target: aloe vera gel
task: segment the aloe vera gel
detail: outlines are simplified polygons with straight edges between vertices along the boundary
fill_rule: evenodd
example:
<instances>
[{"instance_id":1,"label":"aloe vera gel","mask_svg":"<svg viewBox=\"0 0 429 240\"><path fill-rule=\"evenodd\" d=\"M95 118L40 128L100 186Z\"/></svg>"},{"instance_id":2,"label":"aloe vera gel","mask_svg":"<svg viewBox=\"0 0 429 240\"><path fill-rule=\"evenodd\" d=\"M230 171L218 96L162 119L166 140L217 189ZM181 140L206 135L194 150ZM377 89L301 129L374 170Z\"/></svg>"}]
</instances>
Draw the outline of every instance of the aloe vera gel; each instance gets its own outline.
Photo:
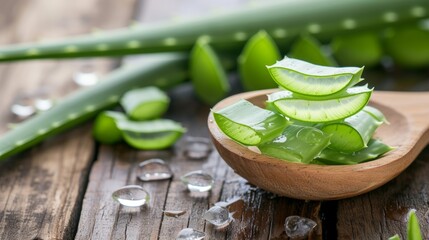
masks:
<instances>
[{"instance_id":1,"label":"aloe vera gel","mask_svg":"<svg viewBox=\"0 0 429 240\"><path fill-rule=\"evenodd\" d=\"M367 106L373 90L367 87L367 85L355 86L361 79L363 68L351 67L331 67L316 65L296 59L285 57L284 59L267 68L273 79L282 90L268 95L265 109L260 108L243 99L225 108L213 112L216 123L223 132L231 138L239 143L258 147L262 154L288 161L302 163L331 164L355 164L374 159L393 149L373 136L377 128L387 121L381 111L373 107Z\"/></svg>"}]
</instances>

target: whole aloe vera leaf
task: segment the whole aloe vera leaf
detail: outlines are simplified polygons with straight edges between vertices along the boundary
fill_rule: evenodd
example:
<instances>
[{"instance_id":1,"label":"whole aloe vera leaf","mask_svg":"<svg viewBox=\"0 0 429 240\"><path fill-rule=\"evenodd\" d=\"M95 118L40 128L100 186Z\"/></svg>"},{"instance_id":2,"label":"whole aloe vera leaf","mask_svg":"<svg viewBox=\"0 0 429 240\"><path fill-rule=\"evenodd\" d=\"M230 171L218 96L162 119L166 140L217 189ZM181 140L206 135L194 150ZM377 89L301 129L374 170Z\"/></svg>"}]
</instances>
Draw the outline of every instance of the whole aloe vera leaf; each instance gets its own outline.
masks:
<instances>
[{"instance_id":1,"label":"whole aloe vera leaf","mask_svg":"<svg viewBox=\"0 0 429 240\"><path fill-rule=\"evenodd\" d=\"M275 88L277 85L272 79L265 66L273 64L281 58L276 44L268 34L266 31L260 31L247 42L238 60L238 67L241 82L245 90L257 90L262 89Z\"/></svg>"},{"instance_id":2,"label":"whole aloe vera leaf","mask_svg":"<svg viewBox=\"0 0 429 240\"><path fill-rule=\"evenodd\" d=\"M245 145L250 145L254 146L270 140L278 136L283 130L287 126L288 122L284 117L271 111L260 108L245 100L241 100L220 110L213 111L214 118L219 128L228 136L234 140Z\"/></svg>"},{"instance_id":3,"label":"whole aloe vera leaf","mask_svg":"<svg viewBox=\"0 0 429 240\"><path fill-rule=\"evenodd\" d=\"M6 46L0 49L0 61L43 58L63 58L93 56L108 56L154 52L179 51L187 51L191 49L197 38L202 36L217 48L222 49L239 51L247 38L263 28L278 41L287 40L307 31L321 40L330 39L335 35L352 30L377 29L408 22L415 22L427 16L429 9L429 2L425 0L395 1L382 0L378 1L368 0L355 0L345 1L329 0L327 1L280 1L263 6L245 8L229 13L181 22L170 22L154 25L144 25L140 27L122 29L103 33L81 36L57 41Z\"/></svg>"},{"instance_id":4,"label":"whole aloe vera leaf","mask_svg":"<svg viewBox=\"0 0 429 240\"><path fill-rule=\"evenodd\" d=\"M322 66L291 58L285 57L284 59L268 67L269 72L273 78L281 87L290 91L304 95L319 96L328 96L342 91L354 85L360 81L363 68L351 67L334 67Z\"/></svg>"},{"instance_id":5,"label":"whole aloe vera leaf","mask_svg":"<svg viewBox=\"0 0 429 240\"><path fill-rule=\"evenodd\" d=\"M281 135L271 141L258 145L258 147L262 154L293 162L308 163L312 161L321 151L329 145L330 135L324 133L318 129L313 127L293 125L290 125L285 129Z\"/></svg>"},{"instance_id":6,"label":"whole aloe vera leaf","mask_svg":"<svg viewBox=\"0 0 429 240\"><path fill-rule=\"evenodd\" d=\"M196 95L204 102L209 105L213 105L225 97L230 89L229 83L225 71L222 66L218 57L214 51L204 39L200 39L195 45L190 56L190 76Z\"/></svg>"},{"instance_id":7,"label":"whole aloe vera leaf","mask_svg":"<svg viewBox=\"0 0 429 240\"><path fill-rule=\"evenodd\" d=\"M383 123L377 119L373 117L373 115L364 110L364 109L353 115L347 118L340 122L329 123L321 127L321 130L327 134L331 134L331 143L329 147L335 150L345 152L355 152L367 147L367 144L373 135L376 129Z\"/></svg>"},{"instance_id":8,"label":"whole aloe vera leaf","mask_svg":"<svg viewBox=\"0 0 429 240\"><path fill-rule=\"evenodd\" d=\"M380 61L383 55L383 50L381 44L380 38L377 33L373 32L356 32L358 33L353 33L336 36L332 39L331 45L332 51L335 58L342 66L360 66L371 67L380 63Z\"/></svg>"},{"instance_id":9,"label":"whole aloe vera leaf","mask_svg":"<svg viewBox=\"0 0 429 240\"><path fill-rule=\"evenodd\" d=\"M118 128L122 131L122 135L125 141L130 145L138 149L147 150L153 150L164 149L169 147L175 143L183 134L186 130L182 125L172 120L166 119L160 119L148 121L132 121L125 119L117 119L116 122Z\"/></svg>"},{"instance_id":10,"label":"whole aloe vera leaf","mask_svg":"<svg viewBox=\"0 0 429 240\"><path fill-rule=\"evenodd\" d=\"M371 139L368 143L368 147L356 152L350 153L346 153L334 150L330 148L325 148L316 159L324 164L332 165L332 164L336 165L341 164L355 164L375 159L379 157L393 149L392 147L385 144L379 140L375 139Z\"/></svg>"},{"instance_id":11,"label":"whole aloe vera leaf","mask_svg":"<svg viewBox=\"0 0 429 240\"><path fill-rule=\"evenodd\" d=\"M98 84L92 87L83 89L57 103L54 107L47 111L38 114L22 123L18 127L11 130L5 134L0 138L0 160L22 151L40 142L49 136L53 135L72 127L89 119L97 114L101 110L112 107L117 104L122 94L135 87L152 85L164 88L172 87L184 81L187 74L186 70L187 57L177 54L163 56L143 66L126 66L109 74L106 78Z\"/></svg>"},{"instance_id":12,"label":"whole aloe vera leaf","mask_svg":"<svg viewBox=\"0 0 429 240\"><path fill-rule=\"evenodd\" d=\"M93 136L98 142L106 144L113 144L122 141L122 133L117 127L116 123L116 119L127 119L126 115L120 112L108 111L104 111L99 113L94 122L93 127Z\"/></svg>"},{"instance_id":13,"label":"whole aloe vera leaf","mask_svg":"<svg viewBox=\"0 0 429 240\"><path fill-rule=\"evenodd\" d=\"M276 100L273 103L280 113L290 118L305 122L321 123L335 121L347 118L359 112L368 103L373 89L369 89L365 86L348 88L345 93L332 99L318 100L303 98L301 96L297 97L293 94L288 95L287 97Z\"/></svg>"},{"instance_id":14,"label":"whole aloe vera leaf","mask_svg":"<svg viewBox=\"0 0 429 240\"><path fill-rule=\"evenodd\" d=\"M167 110L169 105L170 100L166 93L154 86L149 87L134 89L129 91L124 94L120 101L121 105L129 117L134 120L146 120L158 118L162 116Z\"/></svg>"},{"instance_id":15,"label":"whole aloe vera leaf","mask_svg":"<svg viewBox=\"0 0 429 240\"><path fill-rule=\"evenodd\" d=\"M411 240L422 240L421 230L419 224L418 218L416 217L415 210L410 210L410 211L408 215L407 234L408 238L406 239Z\"/></svg>"},{"instance_id":16,"label":"whole aloe vera leaf","mask_svg":"<svg viewBox=\"0 0 429 240\"><path fill-rule=\"evenodd\" d=\"M326 53L322 51L321 44L315 38L310 35L306 34L301 34L293 43L289 55L290 57L306 61L314 64L326 66L337 66L336 62L332 57L327 55Z\"/></svg>"}]
</instances>

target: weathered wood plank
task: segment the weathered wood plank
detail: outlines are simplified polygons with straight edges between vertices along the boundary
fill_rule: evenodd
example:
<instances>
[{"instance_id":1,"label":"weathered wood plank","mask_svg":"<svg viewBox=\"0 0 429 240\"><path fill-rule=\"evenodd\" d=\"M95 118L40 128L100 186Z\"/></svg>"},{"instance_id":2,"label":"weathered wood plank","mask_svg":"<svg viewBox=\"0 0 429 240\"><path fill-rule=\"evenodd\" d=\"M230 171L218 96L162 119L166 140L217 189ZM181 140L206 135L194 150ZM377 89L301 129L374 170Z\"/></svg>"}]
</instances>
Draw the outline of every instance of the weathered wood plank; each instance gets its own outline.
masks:
<instances>
[{"instance_id":1,"label":"weathered wood plank","mask_svg":"<svg viewBox=\"0 0 429 240\"><path fill-rule=\"evenodd\" d=\"M86 187L87 179L93 159L94 144L90 134L90 129L87 125L49 140L38 146L15 157L0 167L0 239L71 239L75 236L84 191ZM114 28L128 25L133 13L134 0L128 0L119 2L111 0L105 1L101 4L94 0L61 1L39 0L22 0L18 1L0 0L0 45L57 38L80 33L90 32L94 28ZM1 96L0 107L2 114L0 120L0 132L5 132L9 122L16 122L9 109L18 94L35 92L39 87L50 87L50 97L58 99L76 89L72 79L73 72L77 70L79 59L75 61L36 61L17 63L1 64L0 69ZM94 71L101 73L108 71L113 65L113 61L94 61ZM106 12L115 12L115 14L106 14Z\"/></svg>"}]
</instances>

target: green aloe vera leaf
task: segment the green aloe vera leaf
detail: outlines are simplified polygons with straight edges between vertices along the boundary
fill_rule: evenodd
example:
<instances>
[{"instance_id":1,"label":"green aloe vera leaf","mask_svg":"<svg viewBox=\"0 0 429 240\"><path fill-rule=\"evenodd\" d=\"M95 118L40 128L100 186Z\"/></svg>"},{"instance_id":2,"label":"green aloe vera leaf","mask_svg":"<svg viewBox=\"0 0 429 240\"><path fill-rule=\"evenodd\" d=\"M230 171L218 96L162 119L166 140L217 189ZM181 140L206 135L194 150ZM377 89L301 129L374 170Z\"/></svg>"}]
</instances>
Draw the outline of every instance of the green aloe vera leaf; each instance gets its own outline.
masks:
<instances>
[{"instance_id":1,"label":"green aloe vera leaf","mask_svg":"<svg viewBox=\"0 0 429 240\"><path fill-rule=\"evenodd\" d=\"M398 234L395 234L395 235L389 238L388 240L401 240L401 239Z\"/></svg>"},{"instance_id":2,"label":"green aloe vera leaf","mask_svg":"<svg viewBox=\"0 0 429 240\"><path fill-rule=\"evenodd\" d=\"M225 72L221 65L217 55L204 39L200 39L195 45L191 53L190 60L190 76L196 95L204 102L209 105L213 105L225 97L230 89L229 83Z\"/></svg>"},{"instance_id":3,"label":"green aloe vera leaf","mask_svg":"<svg viewBox=\"0 0 429 240\"><path fill-rule=\"evenodd\" d=\"M302 34L294 42L288 55L293 58L303 60L314 64L326 66L337 66L335 60L324 52L323 53L321 45L318 40L311 36L306 34Z\"/></svg>"},{"instance_id":4,"label":"green aloe vera leaf","mask_svg":"<svg viewBox=\"0 0 429 240\"><path fill-rule=\"evenodd\" d=\"M422 240L421 230L420 228L418 219L415 213L415 211L413 208L408 214L407 235L407 239L410 240Z\"/></svg>"},{"instance_id":5,"label":"green aloe vera leaf","mask_svg":"<svg viewBox=\"0 0 429 240\"><path fill-rule=\"evenodd\" d=\"M367 147L367 144L373 135L375 131L383 122L380 121L373 117L373 115L363 110L347 118L340 122L329 123L321 127L321 130L327 134L331 134L331 143L329 147L335 150L345 152L355 152Z\"/></svg>"},{"instance_id":6,"label":"green aloe vera leaf","mask_svg":"<svg viewBox=\"0 0 429 240\"><path fill-rule=\"evenodd\" d=\"M262 144L258 146L262 154L293 162L308 163L312 161L321 151L329 145L330 136L324 133L318 129L313 127L293 125L290 125L285 129L281 135L271 141Z\"/></svg>"},{"instance_id":7,"label":"green aloe vera leaf","mask_svg":"<svg viewBox=\"0 0 429 240\"><path fill-rule=\"evenodd\" d=\"M7 61L23 59L50 58L65 58L91 56L108 56L156 52L179 51L189 51L195 43L196 39L202 36L209 41L212 46L227 51L239 51L248 38L263 28L277 41L285 42L306 30L320 40L328 40L334 36L351 30L380 29L390 26L410 22L415 22L426 17L429 10L428 0L396 1L382 0L378 1L368 0L355 0L347 1L329 0L327 1L279 1L256 7L243 8L228 13L205 17L187 21L171 21L163 23L142 26L79 36L62 40L47 42L13 45L0 48L0 61Z\"/></svg>"},{"instance_id":8,"label":"green aloe vera leaf","mask_svg":"<svg viewBox=\"0 0 429 240\"><path fill-rule=\"evenodd\" d=\"M370 114L377 120L383 123L389 124L388 120L386 118L382 112L376 108L371 106L365 106L363 110Z\"/></svg>"},{"instance_id":9,"label":"green aloe vera leaf","mask_svg":"<svg viewBox=\"0 0 429 240\"><path fill-rule=\"evenodd\" d=\"M146 121L138 121L140 122L128 120L119 119L116 120L117 126L122 132L123 138L129 145L138 149L147 150L153 150L164 149L169 147L173 145L182 135L186 130L178 123L174 121L166 119L161 119Z\"/></svg>"},{"instance_id":10,"label":"green aloe vera leaf","mask_svg":"<svg viewBox=\"0 0 429 240\"><path fill-rule=\"evenodd\" d=\"M120 112L108 111L103 112L99 113L95 120L93 127L93 136L98 142L106 144L113 144L122 141L122 132L118 129L116 124L116 120L122 120L127 119L126 115Z\"/></svg>"},{"instance_id":11,"label":"green aloe vera leaf","mask_svg":"<svg viewBox=\"0 0 429 240\"><path fill-rule=\"evenodd\" d=\"M336 60L343 66L360 66L371 67L379 64L381 59L383 55L383 49L381 44L380 37L376 33L372 32L359 32L357 33L340 35L334 37L331 43L332 52Z\"/></svg>"},{"instance_id":12,"label":"green aloe vera leaf","mask_svg":"<svg viewBox=\"0 0 429 240\"><path fill-rule=\"evenodd\" d=\"M348 164L355 164L375 159L392 150L393 148L385 144L381 141L376 139L372 139L368 142L368 146L362 150L351 153L346 153L334 150L328 147L323 150L318 157L317 160L325 164L331 165Z\"/></svg>"},{"instance_id":13,"label":"green aloe vera leaf","mask_svg":"<svg viewBox=\"0 0 429 240\"><path fill-rule=\"evenodd\" d=\"M341 120L353 115L360 111L368 103L373 89L368 89L367 86L348 88L345 93L333 99L318 100L302 98L303 97L297 97L293 94L288 97L282 98L274 101L273 104L282 114L289 118L307 122L322 123Z\"/></svg>"},{"instance_id":14,"label":"green aloe vera leaf","mask_svg":"<svg viewBox=\"0 0 429 240\"><path fill-rule=\"evenodd\" d=\"M48 137L63 131L79 124L95 116L100 111L117 105L121 95L127 91L135 87L141 87L153 85L164 88L172 87L185 81L187 75L186 68L187 58L182 55L168 54L169 55L160 56L144 66L126 66L109 74L105 79L95 86L83 89L72 95L66 97L49 110L38 114L31 118L21 123L18 127L11 130L5 134L0 138L0 159L4 159L12 155L22 151L40 142Z\"/></svg>"},{"instance_id":15,"label":"green aloe vera leaf","mask_svg":"<svg viewBox=\"0 0 429 240\"><path fill-rule=\"evenodd\" d=\"M272 139L279 135L287 125L288 121L282 116L271 111L260 108L245 100L241 100L218 111L213 111L214 118L219 128L228 136L241 144L255 146Z\"/></svg>"},{"instance_id":16,"label":"green aloe vera leaf","mask_svg":"<svg viewBox=\"0 0 429 240\"><path fill-rule=\"evenodd\" d=\"M146 120L158 118L162 116L167 110L169 105L170 100L166 93L156 87L152 86L143 88L130 90L124 94L120 101L122 106L129 117L134 120Z\"/></svg>"},{"instance_id":17,"label":"green aloe vera leaf","mask_svg":"<svg viewBox=\"0 0 429 240\"><path fill-rule=\"evenodd\" d=\"M275 43L269 35L264 31L260 31L249 40L245 46L243 51L238 59L238 68L240 75L242 84L245 90L257 90L262 89L275 88L277 85L272 79L265 66L270 65L274 63L281 58L279 51Z\"/></svg>"},{"instance_id":18,"label":"green aloe vera leaf","mask_svg":"<svg viewBox=\"0 0 429 240\"><path fill-rule=\"evenodd\" d=\"M393 28L389 29L386 34L385 41L385 45L387 54L392 57L395 63L401 66L411 68L421 68L429 65L429 29L421 27L403 26L405 27Z\"/></svg>"},{"instance_id":19,"label":"green aloe vera leaf","mask_svg":"<svg viewBox=\"0 0 429 240\"><path fill-rule=\"evenodd\" d=\"M268 67L269 72L275 81L283 88L292 92L304 95L321 96L331 95L337 93L350 87L361 81L361 75L364 68L350 67L333 67L316 65L296 59L285 57L284 59Z\"/></svg>"}]
</instances>

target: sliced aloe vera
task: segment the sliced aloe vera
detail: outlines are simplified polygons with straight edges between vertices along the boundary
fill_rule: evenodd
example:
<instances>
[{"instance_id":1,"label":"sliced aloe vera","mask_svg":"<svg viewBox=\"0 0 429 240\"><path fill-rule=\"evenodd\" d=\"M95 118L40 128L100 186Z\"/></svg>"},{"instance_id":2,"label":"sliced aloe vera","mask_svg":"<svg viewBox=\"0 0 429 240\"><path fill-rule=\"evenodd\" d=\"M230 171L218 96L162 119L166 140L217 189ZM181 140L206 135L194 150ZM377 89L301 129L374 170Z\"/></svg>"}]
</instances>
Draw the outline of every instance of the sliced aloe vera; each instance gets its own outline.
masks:
<instances>
[{"instance_id":1,"label":"sliced aloe vera","mask_svg":"<svg viewBox=\"0 0 429 240\"><path fill-rule=\"evenodd\" d=\"M293 162L308 163L321 153L321 151L329 145L330 136L316 128L312 127L293 125L289 125L280 136L271 141L258 146L262 154Z\"/></svg>"},{"instance_id":2,"label":"sliced aloe vera","mask_svg":"<svg viewBox=\"0 0 429 240\"><path fill-rule=\"evenodd\" d=\"M131 90L125 93L122 98L120 102L125 111L130 118L134 120L146 120L158 118L162 116L166 111L168 107L170 101L168 96L161 90L155 87L148 87L144 88Z\"/></svg>"},{"instance_id":3,"label":"sliced aloe vera","mask_svg":"<svg viewBox=\"0 0 429 240\"><path fill-rule=\"evenodd\" d=\"M182 135L186 130L178 123L174 121L166 119L162 119L147 121L139 122L128 120L121 119L116 121L118 127L122 132L124 140L130 145L138 149L147 150L152 150L163 149L169 147L175 143Z\"/></svg>"},{"instance_id":4,"label":"sliced aloe vera","mask_svg":"<svg viewBox=\"0 0 429 240\"><path fill-rule=\"evenodd\" d=\"M306 99L301 96L297 96L294 94L284 94L285 97L274 101L273 104L282 114L290 118L306 122L320 123L340 120L353 115L360 111L368 102L372 93L372 89L368 89L367 86L348 88L346 92L333 99L318 100L314 99Z\"/></svg>"},{"instance_id":5,"label":"sliced aloe vera","mask_svg":"<svg viewBox=\"0 0 429 240\"><path fill-rule=\"evenodd\" d=\"M213 105L220 100L224 98L229 91L230 87L226 74L222 67L221 63L213 49L203 39L199 39L195 45L191 53L190 60L190 75L196 95L205 103L209 105Z\"/></svg>"},{"instance_id":6,"label":"sliced aloe vera","mask_svg":"<svg viewBox=\"0 0 429 240\"><path fill-rule=\"evenodd\" d=\"M363 68L351 67L330 67L317 65L296 59L286 57L272 66L268 66L268 70L275 81L282 87L292 92L305 95L322 96L331 95L346 89L347 88L353 86L360 81Z\"/></svg>"},{"instance_id":7,"label":"sliced aloe vera","mask_svg":"<svg viewBox=\"0 0 429 240\"><path fill-rule=\"evenodd\" d=\"M347 152L355 152L367 147L367 144L373 135L375 131L383 122L378 120L371 114L365 111L366 106L364 109L360 111L356 114L349 117L340 122L330 123L323 126L321 130L326 133L332 135L331 139L331 143L329 147L338 151Z\"/></svg>"},{"instance_id":8,"label":"sliced aloe vera","mask_svg":"<svg viewBox=\"0 0 429 240\"><path fill-rule=\"evenodd\" d=\"M376 108L374 107L369 106L365 106L363 110L370 114L377 120L381 122L389 124L388 120L386 118L382 112Z\"/></svg>"},{"instance_id":9,"label":"sliced aloe vera","mask_svg":"<svg viewBox=\"0 0 429 240\"><path fill-rule=\"evenodd\" d=\"M320 44L317 39L309 35L302 35L296 39L291 48L289 55L293 58L303 60L315 64L326 66L337 66L336 62L329 56L324 52L323 52Z\"/></svg>"},{"instance_id":10,"label":"sliced aloe vera","mask_svg":"<svg viewBox=\"0 0 429 240\"><path fill-rule=\"evenodd\" d=\"M277 85L272 79L265 66L273 64L280 59L280 53L275 43L265 31L260 31L249 40L245 46L243 51L238 60L238 67L241 79L241 82L246 90L255 90L271 88L275 88Z\"/></svg>"},{"instance_id":11,"label":"sliced aloe vera","mask_svg":"<svg viewBox=\"0 0 429 240\"><path fill-rule=\"evenodd\" d=\"M260 108L245 100L241 100L218 111L213 112L214 118L220 129L228 136L236 141L245 145L252 145L254 146L270 140L274 138L280 134L288 124L288 121L282 116L271 111Z\"/></svg>"},{"instance_id":12,"label":"sliced aloe vera","mask_svg":"<svg viewBox=\"0 0 429 240\"><path fill-rule=\"evenodd\" d=\"M98 142L106 144L111 144L119 142L122 140L122 132L117 128L116 121L119 120L126 120L127 116L120 112L109 111L105 111L98 114L93 126L93 136Z\"/></svg>"},{"instance_id":13,"label":"sliced aloe vera","mask_svg":"<svg viewBox=\"0 0 429 240\"><path fill-rule=\"evenodd\" d=\"M413 210L410 210L408 214L407 233L407 239L410 240L423 240L422 235L418 219L415 213L415 212L414 208Z\"/></svg>"},{"instance_id":14,"label":"sliced aloe vera","mask_svg":"<svg viewBox=\"0 0 429 240\"><path fill-rule=\"evenodd\" d=\"M360 163L363 162L375 159L379 157L393 149L393 148L385 144L379 140L371 139L368 143L368 147L356 152L350 153L346 153L334 150L330 148L325 148L320 154L316 160L322 163L330 165L347 164L347 165Z\"/></svg>"}]
</instances>

